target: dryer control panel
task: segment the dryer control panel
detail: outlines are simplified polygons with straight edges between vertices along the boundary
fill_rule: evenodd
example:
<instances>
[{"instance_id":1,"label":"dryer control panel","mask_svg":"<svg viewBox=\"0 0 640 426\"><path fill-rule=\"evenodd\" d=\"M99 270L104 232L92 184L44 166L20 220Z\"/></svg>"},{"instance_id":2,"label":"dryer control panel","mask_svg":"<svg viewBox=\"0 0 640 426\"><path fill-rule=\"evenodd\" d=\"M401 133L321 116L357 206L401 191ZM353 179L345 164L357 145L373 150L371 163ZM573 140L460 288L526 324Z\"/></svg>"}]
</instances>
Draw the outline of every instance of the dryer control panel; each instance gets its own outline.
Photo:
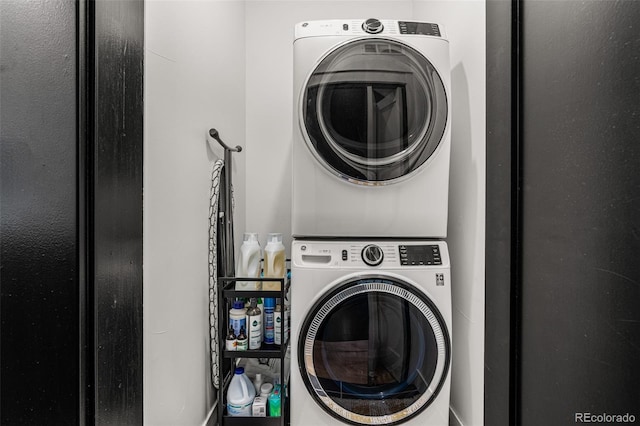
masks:
<instances>
[{"instance_id":1,"label":"dryer control panel","mask_svg":"<svg viewBox=\"0 0 640 426\"><path fill-rule=\"evenodd\" d=\"M350 35L369 35L373 36L396 35L414 35L444 38L444 32L439 24L433 23L410 21L386 20L374 18L364 19L328 20L318 21L307 21L296 24L295 29L295 39L308 37Z\"/></svg>"},{"instance_id":2,"label":"dryer control panel","mask_svg":"<svg viewBox=\"0 0 640 426\"><path fill-rule=\"evenodd\" d=\"M376 268L411 268L448 267L449 263L448 254L445 241L409 241L405 242L385 241L298 241L293 242L292 251L292 260L297 266L315 268L332 267L365 269Z\"/></svg>"}]
</instances>

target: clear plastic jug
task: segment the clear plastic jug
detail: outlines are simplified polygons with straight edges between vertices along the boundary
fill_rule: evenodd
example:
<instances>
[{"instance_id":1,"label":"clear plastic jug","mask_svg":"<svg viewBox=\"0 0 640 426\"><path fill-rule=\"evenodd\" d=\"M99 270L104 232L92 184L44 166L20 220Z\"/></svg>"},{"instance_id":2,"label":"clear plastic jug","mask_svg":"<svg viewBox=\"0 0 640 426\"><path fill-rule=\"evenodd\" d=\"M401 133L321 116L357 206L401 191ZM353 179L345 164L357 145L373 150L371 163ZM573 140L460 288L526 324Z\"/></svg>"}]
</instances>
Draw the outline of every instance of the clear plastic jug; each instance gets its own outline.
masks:
<instances>
[{"instance_id":1,"label":"clear plastic jug","mask_svg":"<svg viewBox=\"0 0 640 426\"><path fill-rule=\"evenodd\" d=\"M264 278L281 278L285 277L286 269L285 248L282 242L282 233L270 233L268 236L268 242L264 250ZM277 281L263 281L263 290L281 290L281 282Z\"/></svg>"},{"instance_id":2,"label":"clear plastic jug","mask_svg":"<svg viewBox=\"0 0 640 426\"><path fill-rule=\"evenodd\" d=\"M244 373L244 368L239 367L235 369L234 375L231 380L227 392L227 412L229 416L251 416L252 412L252 404L256 393L253 384Z\"/></svg>"},{"instance_id":3,"label":"clear plastic jug","mask_svg":"<svg viewBox=\"0 0 640 426\"><path fill-rule=\"evenodd\" d=\"M253 277L258 278L261 272L260 267L260 263L262 252L258 239L258 233L245 233L243 237L243 242L240 249L238 261L236 267L236 277ZM235 290L261 290L261 282L257 281L236 281Z\"/></svg>"}]
</instances>

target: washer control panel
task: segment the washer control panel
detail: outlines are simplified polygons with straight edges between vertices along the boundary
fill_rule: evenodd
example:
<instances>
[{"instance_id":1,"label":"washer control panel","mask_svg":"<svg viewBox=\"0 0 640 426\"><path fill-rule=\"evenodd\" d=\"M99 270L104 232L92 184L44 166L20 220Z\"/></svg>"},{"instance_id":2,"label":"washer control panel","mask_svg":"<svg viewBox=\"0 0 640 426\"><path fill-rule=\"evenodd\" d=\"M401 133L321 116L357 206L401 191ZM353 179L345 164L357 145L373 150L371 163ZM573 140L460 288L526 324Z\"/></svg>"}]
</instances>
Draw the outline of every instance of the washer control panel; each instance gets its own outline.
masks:
<instances>
[{"instance_id":1,"label":"washer control panel","mask_svg":"<svg viewBox=\"0 0 640 426\"><path fill-rule=\"evenodd\" d=\"M297 240L292 244L292 260L297 266L319 268L331 268L335 267L361 269L394 268L402 269L411 268L448 267L449 261L446 243L441 241L305 241Z\"/></svg>"}]
</instances>

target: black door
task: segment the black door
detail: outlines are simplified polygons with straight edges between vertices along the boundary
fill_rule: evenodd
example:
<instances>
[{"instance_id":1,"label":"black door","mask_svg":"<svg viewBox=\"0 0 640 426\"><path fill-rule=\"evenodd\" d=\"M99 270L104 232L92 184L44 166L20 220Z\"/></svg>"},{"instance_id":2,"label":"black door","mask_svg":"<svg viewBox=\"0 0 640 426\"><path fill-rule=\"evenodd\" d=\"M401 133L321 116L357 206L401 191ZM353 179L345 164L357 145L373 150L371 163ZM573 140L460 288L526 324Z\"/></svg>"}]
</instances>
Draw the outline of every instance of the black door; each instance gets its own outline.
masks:
<instances>
[{"instance_id":1,"label":"black door","mask_svg":"<svg viewBox=\"0 0 640 426\"><path fill-rule=\"evenodd\" d=\"M321 60L307 80L301 104L301 126L308 146L318 161L336 176L357 181L382 184L395 181L416 172L436 150L443 136L448 118L447 96L443 82L431 62L420 52L402 43L391 40L370 38L349 42L336 48Z\"/></svg>"},{"instance_id":2,"label":"black door","mask_svg":"<svg viewBox=\"0 0 640 426\"><path fill-rule=\"evenodd\" d=\"M298 351L299 367L306 389L323 409L336 418L355 424L393 424L405 421L426 409L438 394L448 374L450 358L450 343L447 327L437 307L421 292L400 280L382 276L372 276L343 283L320 299L304 320L300 333Z\"/></svg>"},{"instance_id":3,"label":"black door","mask_svg":"<svg viewBox=\"0 0 640 426\"><path fill-rule=\"evenodd\" d=\"M607 424L640 422L640 191L640 54L640 3L632 1L525 1L515 2L490 2L488 60L488 119L487 320L486 424L553 425L586 423ZM510 320L510 330L503 326Z\"/></svg>"},{"instance_id":4,"label":"black door","mask_svg":"<svg viewBox=\"0 0 640 426\"><path fill-rule=\"evenodd\" d=\"M522 78L521 250L520 373L520 417L522 425L577 423L588 414L633 414L640 420L640 253L640 48L640 2L547 2L525 1L523 5Z\"/></svg>"},{"instance_id":5,"label":"black door","mask_svg":"<svg viewBox=\"0 0 640 426\"><path fill-rule=\"evenodd\" d=\"M0 212L1 216L0 291L1 338L0 423L4 425L142 425L142 109L143 1L4 1L0 2L0 145L1 175Z\"/></svg>"},{"instance_id":6,"label":"black door","mask_svg":"<svg viewBox=\"0 0 640 426\"><path fill-rule=\"evenodd\" d=\"M82 250L78 243L83 237L79 228L77 207L81 197L77 190L78 172L77 134L79 122L76 113L78 106L76 63L78 59L76 25L77 14L74 2L4 2L0 3L0 119L1 179L0 209L1 217L0 289L1 339L0 421L3 425L26 424L79 424L84 402L78 390L83 378L81 348L83 330L78 320L84 315L82 303L84 279L79 273Z\"/></svg>"}]
</instances>

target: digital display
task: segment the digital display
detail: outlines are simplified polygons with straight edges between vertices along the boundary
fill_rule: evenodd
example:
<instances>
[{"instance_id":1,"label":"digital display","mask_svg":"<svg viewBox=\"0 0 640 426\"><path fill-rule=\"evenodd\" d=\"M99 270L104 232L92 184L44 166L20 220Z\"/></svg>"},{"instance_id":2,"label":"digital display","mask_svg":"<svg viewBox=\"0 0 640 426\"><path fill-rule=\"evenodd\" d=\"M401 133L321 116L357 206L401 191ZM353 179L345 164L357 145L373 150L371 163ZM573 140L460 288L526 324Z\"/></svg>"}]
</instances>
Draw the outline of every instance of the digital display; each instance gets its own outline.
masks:
<instances>
[{"instance_id":1,"label":"digital display","mask_svg":"<svg viewBox=\"0 0 640 426\"><path fill-rule=\"evenodd\" d=\"M405 266L420 265L442 265L442 262L438 245L399 245L399 250L401 265Z\"/></svg>"},{"instance_id":2,"label":"digital display","mask_svg":"<svg viewBox=\"0 0 640 426\"><path fill-rule=\"evenodd\" d=\"M435 36L441 36L438 25L429 23L413 22L399 21L400 34L415 34Z\"/></svg>"}]
</instances>

